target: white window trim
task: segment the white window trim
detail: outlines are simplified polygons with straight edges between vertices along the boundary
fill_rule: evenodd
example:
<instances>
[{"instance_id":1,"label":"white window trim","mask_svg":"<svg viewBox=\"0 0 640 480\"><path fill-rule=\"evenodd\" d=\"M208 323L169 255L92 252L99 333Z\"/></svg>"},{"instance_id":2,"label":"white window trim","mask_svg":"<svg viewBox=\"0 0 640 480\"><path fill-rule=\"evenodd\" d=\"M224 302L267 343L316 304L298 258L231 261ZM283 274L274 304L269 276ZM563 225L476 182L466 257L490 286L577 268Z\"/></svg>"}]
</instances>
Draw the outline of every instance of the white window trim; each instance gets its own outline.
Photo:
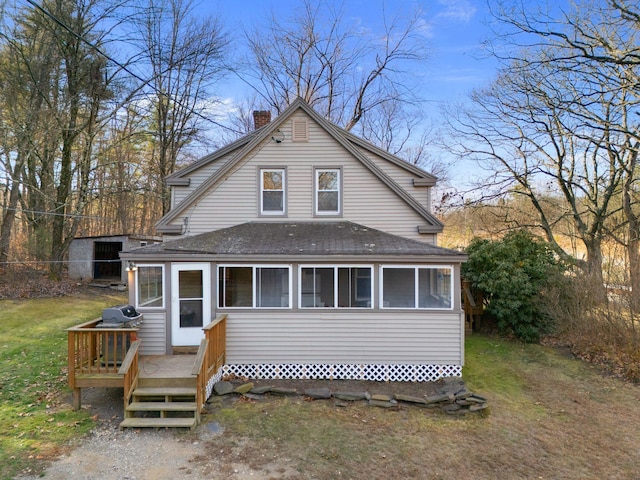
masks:
<instances>
[{"instance_id":1,"label":"white window trim","mask_svg":"<svg viewBox=\"0 0 640 480\"><path fill-rule=\"evenodd\" d=\"M305 310L331 309L348 310L364 310L373 309L375 304L374 292L375 292L373 283L374 279L374 266L369 264L333 264L329 265L325 264L300 264L298 267L298 308ZM370 305L361 307L357 306L347 307L342 307L338 306L338 268L369 268L371 272L370 299ZM302 306L302 268L324 268L326 269L333 268L334 272L334 307L309 306L305 307Z\"/></svg>"},{"instance_id":2,"label":"white window trim","mask_svg":"<svg viewBox=\"0 0 640 480\"><path fill-rule=\"evenodd\" d=\"M314 167L314 215L326 217L327 216L342 216L342 199L343 195L342 172L342 168L336 167ZM319 189L319 176L320 172L331 172L333 171L337 172L338 176L338 207L337 211L323 212L319 211L318 207Z\"/></svg>"},{"instance_id":3,"label":"white window trim","mask_svg":"<svg viewBox=\"0 0 640 480\"><path fill-rule=\"evenodd\" d=\"M260 216L285 216L287 213L287 172L285 167L265 167L263 168L259 168L259 184L260 186L259 201ZM282 194L283 198L282 209L281 211L264 211L264 191L281 191L279 190L264 190L264 172L280 172L282 175Z\"/></svg>"},{"instance_id":4,"label":"white window trim","mask_svg":"<svg viewBox=\"0 0 640 480\"><path fill-rule=\"evenodd\" d=\"M166 286L167 280L165 277L165 264L142 264L138 263L137 268L134 273L134 296L135 306L137 309L140 308L152 310L162 310L166 308ZM160 267L162 271L162 306L150 306L140 305L139 292L139 274L140 268L145 267Z\"/></svg>"},{"instance_id":5,"label":"white window trim","mask_svg":"<svg viewBox=\"0 0 640 480\"><path fill-rule=\"evenodd\" d=\"M216 288L216 304L218 309L227 309L240 310L244 309L271 310L288 310L292 309L292 264L218 264L216 267L217 290ZM256 290L257 282L257 277L256 272L258 268L286 268L288 271L288 307L260 307L256 306L257 300L257 294ZM220 300L220 286L224 279L220 277L220 268L252 268L252 306L221 306Z\"/></svg>"},{"instance_id":6,"label":"white window trim","mask_svg":"<svg viewBox=\"0 0 640 480\"><path fill-rule=\"evenodd\" d=\"M454 270L453 265L434 265L381 265L379 273L379 308L387 310L393 309L404 310L415 310L426 311L441 310L452 311L454 306L453 296L454 292ZM450 288L450 307L419 307L419 269L431 269L435 270L442 269L446 269L450 270L451 283ZM400 307L384 306L384 269L399 269L401 268L414 269L414 307Z\"/></svg>"}]
</instances>

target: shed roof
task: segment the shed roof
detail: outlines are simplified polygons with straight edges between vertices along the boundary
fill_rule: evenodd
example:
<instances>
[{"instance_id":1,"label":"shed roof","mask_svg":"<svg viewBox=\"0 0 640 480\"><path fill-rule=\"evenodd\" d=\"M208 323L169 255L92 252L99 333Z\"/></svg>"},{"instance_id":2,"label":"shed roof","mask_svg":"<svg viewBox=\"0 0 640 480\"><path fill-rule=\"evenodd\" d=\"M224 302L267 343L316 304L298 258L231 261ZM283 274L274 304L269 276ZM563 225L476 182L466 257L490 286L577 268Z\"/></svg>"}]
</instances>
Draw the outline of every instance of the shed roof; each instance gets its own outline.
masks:
<instances>
[{"instance_id":1,"label":"shed roof","mask_svg":"<svg viewBox=\"0 0 640 480\"><path fill-rule=\"evenodd\" d=\"M169 254L237 255L318 256L431 256L454 258L463 262L467 257L463 253L395 235L347 221L327 222L250 222L193 236L136 249L135 255L164 253Z\"/></svg>"}]
</instances>

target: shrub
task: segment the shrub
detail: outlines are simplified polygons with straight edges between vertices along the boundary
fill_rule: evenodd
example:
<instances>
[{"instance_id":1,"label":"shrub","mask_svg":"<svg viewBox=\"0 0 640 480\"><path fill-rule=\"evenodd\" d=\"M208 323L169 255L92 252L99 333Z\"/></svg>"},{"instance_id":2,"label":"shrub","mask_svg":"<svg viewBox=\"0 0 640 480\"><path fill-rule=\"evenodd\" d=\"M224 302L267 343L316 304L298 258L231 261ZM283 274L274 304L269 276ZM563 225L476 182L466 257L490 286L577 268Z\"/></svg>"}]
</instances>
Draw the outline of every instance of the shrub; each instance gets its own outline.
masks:
<instances>
[{"instance_id":1,"label":"shrub","mask_svg":"<svg viewBox=\"0 0 640 480\"><path fill-rule=\"evenodd\" d=\"M487 302L487 313L494 315L501 333L511 334L527 342L537 342L542 334L549 332L554 324L546 311L543 300L544 292L555 284L561 279L564 268L548 245L527 232L521 230L508 233L500 240L473 239L467 250L469 259L463 266L462 272L465 279L470 281L474 287L483 291Z\"/></svg>"}]
</instances>

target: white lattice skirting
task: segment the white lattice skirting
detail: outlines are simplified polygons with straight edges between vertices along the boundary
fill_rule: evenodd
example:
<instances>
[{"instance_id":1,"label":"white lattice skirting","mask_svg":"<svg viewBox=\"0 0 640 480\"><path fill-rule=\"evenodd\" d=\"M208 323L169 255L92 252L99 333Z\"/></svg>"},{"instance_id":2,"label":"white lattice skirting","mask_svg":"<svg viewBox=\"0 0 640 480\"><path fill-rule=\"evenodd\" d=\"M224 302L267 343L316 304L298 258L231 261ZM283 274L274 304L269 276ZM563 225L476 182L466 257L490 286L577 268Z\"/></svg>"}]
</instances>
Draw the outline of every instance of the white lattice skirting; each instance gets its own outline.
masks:
<instances>
[{"instance_id":1,"label":"white lattice skirting","mask_svg":"<svg viewBox=\"0 0 640 480\"><path fill-rule=\"evenodd\" d=\"M420 382L435 381L443 377L462 376L462 367L458 365L415 365L393 364L370 364L354 365L332 364L231 364L222 366L222 375L233 374L255 379L324 379L347 380L392 381L405 381Z\"/></svg>"},{"instance_id":2,"label":"white lattice skirting","mask_svg":"<svg viewBox=\"0 0 640 480\"><path fill-rule=\"evenodd\" d=\"M206 391L206 398L208 399L212 394L214 385L222 380L222 379L224 372L224 365L223 368L219 369L217 373L212 377L209 380L207 384Z\"/></svg>"}]
</instances>

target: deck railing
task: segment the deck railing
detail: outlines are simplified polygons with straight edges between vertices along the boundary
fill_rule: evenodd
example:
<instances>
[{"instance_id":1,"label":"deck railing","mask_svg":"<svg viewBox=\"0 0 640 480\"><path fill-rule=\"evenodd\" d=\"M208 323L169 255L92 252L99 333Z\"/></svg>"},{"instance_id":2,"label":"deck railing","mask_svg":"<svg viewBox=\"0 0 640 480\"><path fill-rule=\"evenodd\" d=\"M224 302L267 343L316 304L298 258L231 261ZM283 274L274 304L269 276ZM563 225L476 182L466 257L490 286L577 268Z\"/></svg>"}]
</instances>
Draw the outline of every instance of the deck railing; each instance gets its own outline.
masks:
<instances>
[{"instance_id":1,"label":"deck railing","mask_svg":"<svg viewBox=\"0 0 640 480\"><path fill-rule=\"evenodd\" d=\"M226 349L226 326L227 314L216 317L210 324L204 327L205 337L201 342L194 364L192 374L197 376L197 395L198 415L204 405L207 395L207 386L209 381L225 363Z\"/></svg>"},{"instance_id":2,"label":"deck railing","mask_svg":"<svg viewBox=\"0 0 640 480\"><path fill-rule=\"evenodd\" d=\"M484 300L482 291L472 289L470 281L462 280L463 303L463 307L465 315L465 324L467 329L471 331L474 327L478 327L484 312Z\"/></svg>"},{"instance_id":3,"label":"deck railing","mask_svg":"<svg viewBox=\"0 0 640 480\"><path fill-rule=\"evenodd\" d=\"M118 371L131 345L136 339L137 328L95 328L102 319L95 319L67 329L68 335L68 384L74 391L74 408L80 408L80 387L101 387L122 386L122 377L118 375Z\"/></svg>"},{"instance_id":4,"label":"deck railing","mask_svg":"<svg viewBox=\"0 0 640 480\"><path fill-rule=\"evenodd\" d=\"M119 369L118 374L123 376L125 415L127 411L126 408L131 402L132 395L138 385L139 373L139 349L141 342L140 340L135 340L131 345Z\"/></svg>"}]
</instances>

